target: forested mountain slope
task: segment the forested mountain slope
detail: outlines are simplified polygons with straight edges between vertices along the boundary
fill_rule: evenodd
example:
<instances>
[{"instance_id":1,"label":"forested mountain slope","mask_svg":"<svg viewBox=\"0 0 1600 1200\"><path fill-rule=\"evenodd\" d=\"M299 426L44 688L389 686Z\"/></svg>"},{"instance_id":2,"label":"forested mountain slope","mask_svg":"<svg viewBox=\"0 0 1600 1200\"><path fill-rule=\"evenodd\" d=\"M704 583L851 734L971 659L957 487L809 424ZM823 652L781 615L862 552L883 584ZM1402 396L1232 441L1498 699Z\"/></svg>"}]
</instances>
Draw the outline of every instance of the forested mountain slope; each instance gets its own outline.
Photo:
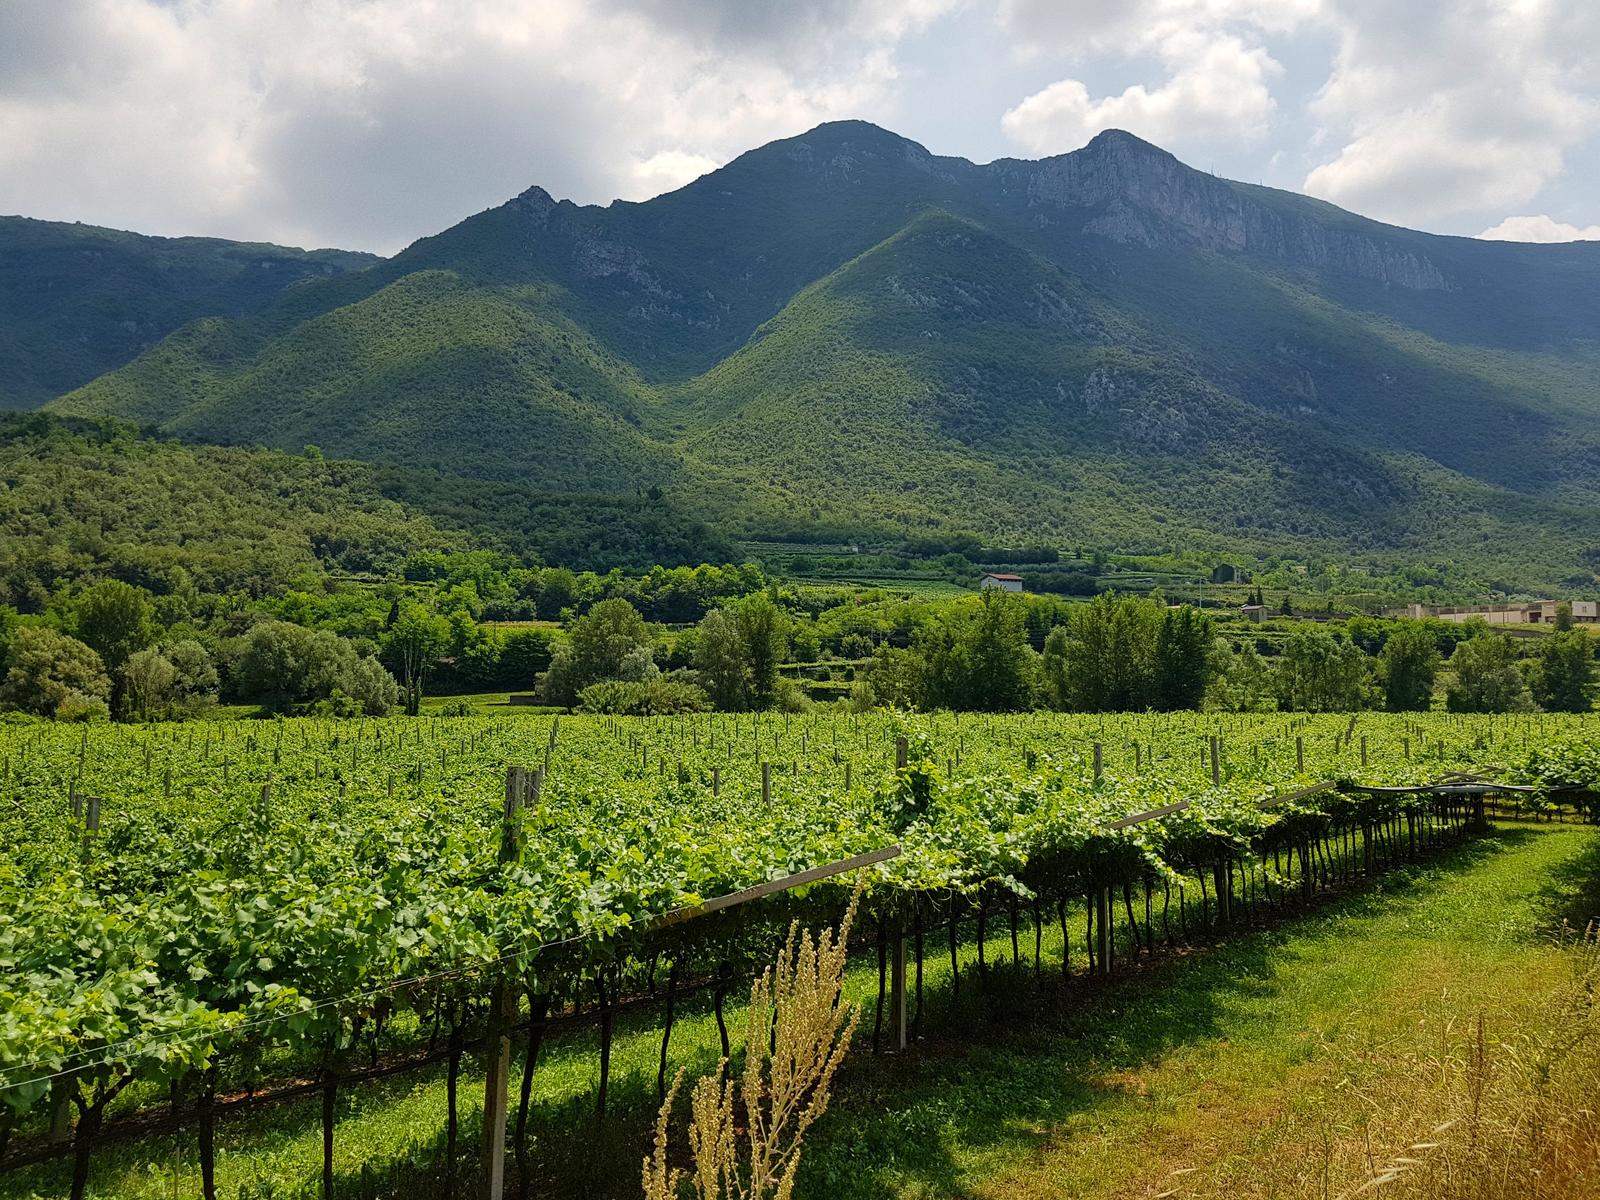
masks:
<instances>
[{"instance_id":1,"label":"forested mountain slope","mask_svg":"<svg viewBox=\"0 0 1600 1200\"><path fill-rule=\"evenodd\" d=\"M734 558L735 548L658 499L548 494L521 484L496 484L281 451L186 444L141 437L129 426L61 419L38 413L0 415L0 604L37 612L65 587L110 576L141 584L159 595L262 597L296 589L321 591L331 578L384 578L396 574L412 554L436 550L496 549L525 562L547 561L577 568L673 566Z\"/></svg>"},{"instance_id":2,"label":"forested mountain slope","mask_svg":"<svg viewBox=\"0 0 1600 1200\"><path fill-rule=\"evenodd\" d=\"M312 251L207 238L160 238L96 227L0 216L0 408L31 408L124 364L179 327L201 316L239 316L256 310L294 283L360 269L379 261L375 256L336 250Z\"/></svg>"},{"instance_id":3,"label":"forested mountain slope","mask_svg":"<svg viewBox=\"0 0 1600 1200\"><path fill-rule=\"evenodd\" d=\"M196 322L126 366L55 402L61 412L128 417L194 439L255 441L558 489L617 491L650 487L733 534L798 537L943 528L1018 540L1074 540L1133 547L1193 546L1468 562L1485 579L1585 584L1600 557L1600 244L1518 245L1434 236L1376 223L1302 196L1216 179L1129 135L1110 131L1072 155L983 165L939 156L873 125L845 121L757 149L676 192L645 203L582 208L533 189L364 271L293 288L252 316Z\"/></svg>"}]
</instances>

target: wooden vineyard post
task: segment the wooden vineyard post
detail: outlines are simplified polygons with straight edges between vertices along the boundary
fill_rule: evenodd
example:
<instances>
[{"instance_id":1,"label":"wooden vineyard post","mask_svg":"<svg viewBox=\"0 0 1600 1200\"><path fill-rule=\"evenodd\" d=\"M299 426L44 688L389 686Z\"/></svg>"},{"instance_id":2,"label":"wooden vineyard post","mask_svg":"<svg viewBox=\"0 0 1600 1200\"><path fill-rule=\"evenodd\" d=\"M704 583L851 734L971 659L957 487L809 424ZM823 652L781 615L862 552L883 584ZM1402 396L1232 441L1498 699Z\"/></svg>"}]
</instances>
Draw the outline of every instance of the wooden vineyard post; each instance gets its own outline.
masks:
<instances>
[{"instance_id":1,"label":"wooden vineyard post","mask_svg":"<svg viewBox=\"0 0 1600 1200\"><path fill-rule=\"evenodd\" d=\"M82 796L81 800L84 806L82 834L80 850L81 861L87 863L90 858L94 838L98 835L102 799L97 796Z\"/></svg>"},{"instance_id":2,"label":"wooden vineyard post","mask_svg":"<svg viewBox=\"0 0 1600 1200\"><path fill-rule=\"evenodd\" d=\"M515 1025L518 1005L517 989L502 974L496 981L491 1001L486 1046L487 1070L482 1124L483 1144L482 1197L486 1200L502 1200L504 1192L506 1130L509 1101L510 1042L509 1031ZM518 766L507 769L499 859L503 864L515 861L521 850L521 810L525 799L536 799L542 782L542 772L529 773Z\"/></svg>"},{"instance_id":3,"label":"wooden vineyard post","mask_svg":"<svg viewBox=\"0 0 1600 1200\"><path fill-rule=\"evenodd\" d=\"M1111 908L1109 887L1099 886L1095 893L1095 927L1097 964L1101 975L1111 974L1111 964L1112 942L1110 931Z\"/></svg>"},{"instance_id":4,"label":"wooden vineyard post","mask_svg":"<svg viewBox=\"0 0 1600 1200\"><path fill-rule=\"evenodd\" d=\"M547 776L550 770L552 758L557 742L559 723L559 714L553 718L549 736L545 751L541 777Z\"/></svg>"},{"instance_id":5,"label":"wooden vineyard post","mask_svg":"<svg viewBox=\"0 0 1600 1200\"><path fill-rule=\"evenodd\" d=\"M1097 741L1093 746L1093 775L1094 781L1097 785L1102 781L1103 765L1103 745Z\"/></svg>"},{"instance_id":6,"label":"wooden vineyard post","mask_svg":"<svg viewBox=\"0 0 1600 1200\"><path fill-rule=\"evenodd\" d=\"M908 1045L907 1006L907 940L902 922L897 923L891 952L891 987L890 996L892 1032L896 1051L905 1051Z\"/></svg>"},{"instance_id":7,"label":"wooden vineyard post","mask_svg":"<svg viewBox=\"0 0 1600 1200\"><path fill-rule=\"evenodd\" d=\"M908 765L908 739L902 735L896 739L895 764L897 771L903 771Z\"/></svg>"},{"instance_id":8,"label":"wooden vineyard post","mask_svg":"<svg viewBox=\"0 0 1600 1200\"><path fill-rule=\"evenodd\" d=\"M1217 917L1219 926L1226 927L1231 923L1231 868L1226 858L1219 857L1213 864L1213 878L1217 902Z\"/></svg>"},{"instance_id":9,"label":"wooden vineyard post","mask_svg":"<svg viewBox=\"0 0 1600 1200\"><path fill-rule=\"evenodd\" d=\"M1297 773L1303 774L1304 770L1304 740L1303 736L1296 736Z\"/></svg>"}]
</instances>

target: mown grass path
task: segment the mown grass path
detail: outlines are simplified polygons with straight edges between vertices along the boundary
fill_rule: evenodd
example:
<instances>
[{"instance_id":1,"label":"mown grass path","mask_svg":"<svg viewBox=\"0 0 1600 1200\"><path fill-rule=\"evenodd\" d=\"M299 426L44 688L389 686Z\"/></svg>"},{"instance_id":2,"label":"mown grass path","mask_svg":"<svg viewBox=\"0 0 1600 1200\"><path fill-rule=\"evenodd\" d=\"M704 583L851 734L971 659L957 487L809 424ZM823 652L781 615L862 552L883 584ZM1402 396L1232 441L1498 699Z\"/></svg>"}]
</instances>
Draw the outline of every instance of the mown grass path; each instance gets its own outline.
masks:
<instances>
[{"instance_id":1,"label":"mown grass path","mask_svg":"<svg viewBox=\"0 0 1600 1200\"><path fill-rule=\"evenodd\" d=\"M1481 1011L1490 1032L1512 1028L1570 971L1570 953L1555 944L1560 923L1600 916L1600 835L1588 827L1507 828L1429 864L1407 869L1280 927L1157 965L1143 977L1114 983L1081 1005L1038 1004L1022 980L999 980L973 1009L982 1024L967 1038L935 1043L896 1063L853 1071L810 1153L801 1194L809 1197L988 1198L1317 1195L1361 1164L1348 1162L1350 1140L1369 1141L1380 1158L1409 1133L1383 1126L1378 1100L1414 1087L1424 1107L1426 1061L1468 1035Z\"/></svg>"}]
</instances>

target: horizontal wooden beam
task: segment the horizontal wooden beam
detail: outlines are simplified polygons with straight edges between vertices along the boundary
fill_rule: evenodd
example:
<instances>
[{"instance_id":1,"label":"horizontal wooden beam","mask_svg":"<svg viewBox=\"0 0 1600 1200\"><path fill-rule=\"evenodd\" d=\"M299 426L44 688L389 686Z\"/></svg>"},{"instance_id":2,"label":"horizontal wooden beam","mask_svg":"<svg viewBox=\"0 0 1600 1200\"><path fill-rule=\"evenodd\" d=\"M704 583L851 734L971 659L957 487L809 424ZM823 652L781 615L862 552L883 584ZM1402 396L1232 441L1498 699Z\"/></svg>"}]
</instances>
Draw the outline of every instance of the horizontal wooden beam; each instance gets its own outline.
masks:
<instances>
[{"instance_id":1,"label":"horizontal wooden beam","mask_svg":"<svg viewBox=\"0 0 1600 1200\"><path fill-rule=\"evenodd\" d=\"M898 856L902 851L898 843L882 849L813 868L705 901L700 904L671 910L645 927L652 930L667 927L789 890L827 878L880 863Z\"/></svg>"},{"instance_id":2,"label":"horizontal wooden beam","mask_svg":"<svg viewBox=\"0 0 1600 1200\"><path fill-rule=\"evenodd\" d=\"M1183 811L1190 806L1189 801L1181 801L1148 811L1131 815L1110 823L1105 827L1112 830L1120 830Z\"/></svg>"},{"instance_id":3,"label":"horizontal wooden beam","mask_svg":"<svg viewBox=\"0 0 1600 1200\"><path fill-rule=\"evenodd\" d=\"M1263 809L1307 798L1324 793L1333 789L1337 786L1333 781L1315 784L1280 796L1272 797L1260 803L1259 807Z\"/></svg>"}]
</instances>

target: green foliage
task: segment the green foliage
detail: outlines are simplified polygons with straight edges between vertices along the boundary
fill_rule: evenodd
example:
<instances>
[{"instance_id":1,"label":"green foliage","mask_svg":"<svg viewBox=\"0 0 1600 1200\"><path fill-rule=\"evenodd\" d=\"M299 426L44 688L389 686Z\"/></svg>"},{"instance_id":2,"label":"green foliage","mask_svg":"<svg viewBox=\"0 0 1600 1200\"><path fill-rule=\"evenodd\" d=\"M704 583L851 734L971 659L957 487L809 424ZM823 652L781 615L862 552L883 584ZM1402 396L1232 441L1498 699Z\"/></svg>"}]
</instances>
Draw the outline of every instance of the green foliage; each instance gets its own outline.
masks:
<instances>
[{"instance_id":1,"label":"green foliage","mask_svg":"<svg viewBox=\"0 0 1600 1200\"><path fill-rule=\"evenodd\" d=\"M397 694L393 680L379 663L359 657L349 642L325 631L308 629L280 621L267 621L256 625L243 637L230 673L234 695L281 713L340 694L352 698L360 710L382 715L392 705Z\"/></svg>"},{"instance_id":2,"label":"green foliage","mask_svg":"<svg viewBox=\"0 0 1600 1200\"><path fill-rule=\"evenodd\" d=\"M1596 642L1587 632L1573 628L1569 606L1564 630L1558 616L1557 631L1542 640L1537 653L1537 668L1532 681L1532 697L1543 710L1555 712L1587 712L1593 707L1592 692L1596 677Z\"/></svg>"},{"instance_id":3,"label":"green foliage","mask_svg":"<svg viewBox=\"0 0 1600 1200\"><path fill-rule=\"evenodd\" d=\"M125 703L130 716L137 720L148 720L165 712L175 700L178 680L177 668L156 649L143 649L129 656L119 671Z\"/></svg>"},{"instance_id":4,"label":"green foliage","mask_svg":"<svg viewBox=\"0 0 1600 1200\"><path fill-rule=\"evenodd\" d=\"M1315 712L1350 712L1368 707L1368 661L1355 644L1316 625L1304 623L1289 636L1276 668L1273 685L1281 709L1288 711Z\"/></svg>"},{"instance_id":5,"label":"green foliage","mask_svg":"<svg viewBox=\"0 0 1600 1200\"><path fill-rule=\"evenodd\" d=\"M73 628L79 638L97 652L106 666L114 672L121 668L131 655L149 645L158 634L154 613L148 592L118 580L108 580L89 588L74 599L72 611Z\"/></svg>"},{"instance_id":6,"label":"green foliage","mask_svg":"<svg viewBox=\"0 0 1600 1200\"><path fill-rule=\"evenodd\" d=\"M1485 632L1458 644L1449 661L1450 673L1446 693L1446 707L1453 713L1497 713L1526 711L1533 705L1524 676L1519 668L1517 651L1510 639Z\"/></svg>"},{"instance_id":7,"label":"green foliage","mask_svg":"<svg viewBox=\"0 0 1600 1200\"><path fill-rule=\"evenodd\" d=\"M1219 638L1211 655L1212 676L1207 695L1207 707L1230 712L1262 712L1273 699L1273 670L1252 643L1247 643L1237 650Z\"/></svg>"},{"instance_id":8,"label":"green foliage","mask_svg":"<svg viewBox=\"0 0 1600 1200\"><path fill-rule=\"evenodd\" d=\"M546 631L537 629L512 629L501 634L498 664L498 680L514 687L531 687L537 675L548 668L551 657L551 637Z\"/></svg>"},{"instance_id":9,"label":"green foliage","mask_svg":"<svg viewBox=\"0 0 1600 1200\"><path fill-rule=\"evenodd\" d=\"M358 657L348 667L337 691L346 694L354 705L355 713L350 715L383 716L392 711L400 701L400 687L396 680L376 657Z\"/></svg>"},{"instance_id":10,"label":"green foliage","mask_svg":"<svg viewBox=\"0 0 1600 1200\"><path fill-rule=\"evenodd\" d=\"M917 903L1003 906L1038 899L1047 913L1094 887L1193 877L1241 857L1260 863L1315 833L1394 821L1439 833L1436 799L1425 794L1358 796L1331 790L1267 805L1306 777L1416 785L1458 769L1588 787L1600 782L1592 717L1543 717L1508 727L1504 719L1372 716L1370 763L1355 758L1342 716L1305 720L1306 775L1282 749L1283 721L1252 717L996 715L980 721L879 714L793 721L688 715L672 721L563 716L559 730L539 718L208 723L119 731L0 725L10 802L0 809L0 836L10 853L0 869L0 1029L0 1105L42 1132L48 1076L60 1073L81 1100L80 1119L131 1086L129 1109L165 1102L167 1083L218 1064L252 1078L261 1064L289 1079L330 1071L389 1019L417 1030L440 1008L474 997L504 970L518 989L542 994L607 970L624 994L640 994L662 954L741 966L762 958L793 918L836 912L849 898L851 881L837 880L663 933L654 918L685 905L896 842L903 853L864 875L863 917L887 922ZM500 857L505 763L550 745L552 764L515 856ZM97 836L61 816L63 778L107 799ZM1219 779L1194 762L1197 741L1221 732ZM1188 807L1127 828L1116 822L1178 799ZM1425 728L1428 761L1402 755L1401 737ZM907 768L891 765L895 738L908 739ZM1098 780L1088 767L1094 745L1108 751ZM840 754L857 769L847 789L838 770ZM960 752L958 771L938 761Z\"/></svg>"},{"instance_id":11,"label":"green foliage","mask_svg":"<svg viewBox=\"0 0 1600 1200\"><path fill-rule=\"evenodd\" d=\"M579 711L591 713L633 716L655 716L702 712L711 707L710 698L702 688L692 682L663 675L658 675L639 681L607 680L592 684L579 691Z\"/></svg>"},{"instance_id":12,"label":"green foliage","mask_svg":"<svg viewBox=\"0 0 1600 1200\"><path fill-rule=\"evenodd\" d=\"M451 625L446 619L419 603L412 602L404 605L386 633L383 643L385 657L398 670L405 697L406 715L418 716L426 679L438 657L451 646Z\"/></svg>"},{"instance_id":13,"label":"green foliage","mask_svg":"<svg viewBox=\"0 0 1600 1200\"><path fill-rule=\"evenodd\" d=\"M987 592L978 605L964 604L944 622L928 626L916 643L927 664L923 672L923 707L998 712L1023 710L1033 706L1036 668L1025 634L1023 605L1003 593Z\"/></svg>"},{"instance_id":14,"label":"green foliage","mask_svg":"<svg viewBox=\"0 0 1600 1200\"><path fill-rule=\"evenodd\" d=\"M1212 638L1210 624L1204 615L1187 606L1165 611L1156 647L1154 691L1157 707L1166 711L1201 708L1213 670L1211 655Z\"/></svg>"},{"instance_id":15,"label":"green foliage","mask_svg":"<svg viewBox=\"0 0 1600 1200\"><path fill-rule=\"evenodd\" d=\"M626 600L613 599L599 602L569 627L566 640L557 646L538 688L545 702L569 707L577 702L579 694L591 684L608 680L643 681L656 674L650 632L639 612Z\"/></svg>"},{"instance_id":16,"label":"green foliage","mask_svg":"<svg viewBox=\"0 0 1600 1200\"><path fill-rule=\"evenodd\" d=\"M1167 610L1153 600L1107 592L1072 610L1067 626L1052 632L1044 647L1045 675L1057 706L1081 712L1141 711L1166 702L1161 688L1205 676L1209 639L1196 641L1194 636L1204 623L1190 619L1181 629L1168 625ZM1168 661L1159 660L1165 632ZM1199 662L1187 662L1186 654L1198 654Z\"/></svg>"},{"instance_id":17,"label":"green foliage","mask_svg":"<svg viewBox=\"0 0 1600 1200\"><path fill-rule=\"evenodd\" d=\"M28 611L42 611L53 594L71 585L113 578L148 590L160 609L203 607L202 597L238 593L257 598L296 589L318 589L334 574L381 574L396 569L410 553L460 544L465 540L378 494L367 469L346 463L313 463L297 456L232 448L187 447L135 437L126 426L93 427L34 415L0 418L0 468L8 485L0 491L0 601Z\"/></svg>"},{"instance_id":18,"label":"green foliage","mask_svg":"<svg viewBox=\"0 0 1600 1200\"><path fill-rule=\"evenodd\" d=\"M99 655L83 642L43 626L26 626L18 629L11 639L7 655L4 682L0 686L0 703L43 716L59 715L68 719L83 719L84 714L97 711L105 716L113 687Z\"/></svg>"},{"instance_id":19,"label":"green foliage","mask_svg":"<svg viewBox=\"0 0 1600 1200\"><path fill-rule=\"evenodd\" d=\"M718 708L727 711L761 710L772 707L778 684L777 667L786 655L789 622L785 613L764 593L754 593L712 612L701 621L695 636L693 661L704 688Z\"/></svg>"},{"instance_id":20,"label":"green foliage","mask_svg":"<svg viewBox=\"0 0 1600 1200\"><path fill-rule=\"evenodd\" d=\"M1433 632L1423 622L1402 622L1387 638L1377 656L1376 674L1384 695L1384 707L1392 712L1427 710L1431 705L1436 674L1442 661Z\"/></svg>"}]
</instances>

